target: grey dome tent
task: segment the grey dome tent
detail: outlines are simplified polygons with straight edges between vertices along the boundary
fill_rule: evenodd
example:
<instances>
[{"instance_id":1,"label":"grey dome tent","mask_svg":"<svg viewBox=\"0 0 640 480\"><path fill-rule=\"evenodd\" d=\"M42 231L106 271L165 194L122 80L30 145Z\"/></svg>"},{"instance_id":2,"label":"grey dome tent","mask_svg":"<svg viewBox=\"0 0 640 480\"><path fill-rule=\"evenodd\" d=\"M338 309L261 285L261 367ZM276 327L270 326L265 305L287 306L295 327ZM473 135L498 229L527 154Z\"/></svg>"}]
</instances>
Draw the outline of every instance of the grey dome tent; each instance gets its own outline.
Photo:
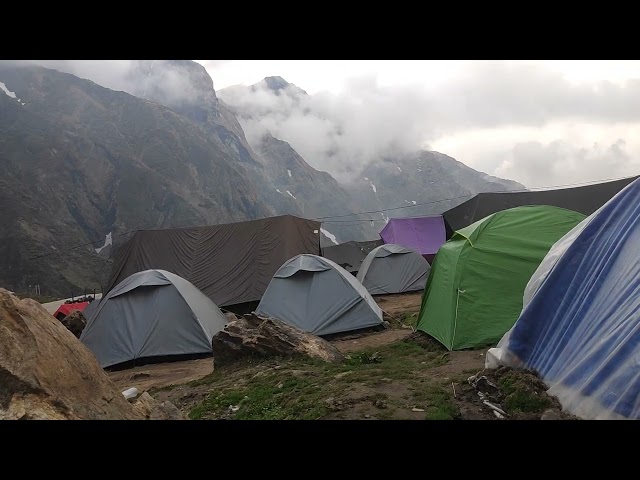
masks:
<instances>
[{"instance_id":1,"label":"grey dome tent","mask_svg":"<svg viewBox=\"0 0 640 480\"><path fill-rule=\"evenodd\" d=\"M144 358L212 353L211 338L226 325L227 319L216 305L191 283L179 276L164 270L146 270L127 277L104 296L89 318L80 338L81 342L91 350L103 368Z\"/></svg>"},{"instance_id":2,"label":"grey dome tent","mask_svg":"<svg viewBox=\"0 0 640 480\"><path fill-rule=\"evenodd\" d=\"M274 275L255 313L262 316L267 316L281 320L304 331L319 335L326 335L382 325L382 311L364 287L358 282L356 278L331 260L311 254L301 254L285 262Z\"/></svg>"},{"instance_id":3,"label":"grey dome tent","mask_svg":"<svg viewBox=\"0 0 640 480\"><path fill-rule=\"evenodd\" d=\"M419 253L411 249L395 244L386 244L375 248L368 254L358 272L357 278L371 295L398 293L423 290L431 268L427 260Z\"/></svg>"}]
</instances>

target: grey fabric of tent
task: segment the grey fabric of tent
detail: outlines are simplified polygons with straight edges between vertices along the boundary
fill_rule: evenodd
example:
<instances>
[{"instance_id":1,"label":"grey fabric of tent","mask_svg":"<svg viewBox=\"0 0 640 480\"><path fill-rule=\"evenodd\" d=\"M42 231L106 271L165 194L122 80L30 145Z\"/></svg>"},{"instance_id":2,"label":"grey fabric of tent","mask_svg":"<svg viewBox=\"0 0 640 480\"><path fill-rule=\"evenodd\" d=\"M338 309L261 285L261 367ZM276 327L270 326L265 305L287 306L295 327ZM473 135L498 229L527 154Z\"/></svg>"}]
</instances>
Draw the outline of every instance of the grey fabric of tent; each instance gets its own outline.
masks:
<instances>
[{"instance_id":1,"label":"grey fabric of tent","mask_svg":"<svg viewBox=\"0 0 640 480\"><path fill-rule=\"evenodd\" d=\"M395 244L385 244L374 249L366 257L356 277L371 295L390 294L423 290L431 268L427 260L419 253L411 249Z\"/></svg>"},{"instance_id":2,"label":"grey fabric of tent","mask_svg":"<svg viewBox=\"0 0 640 480\"><path fill-rule=\"evenodd\" d=\"M91 313L80 339L93 353L103 368L138 359L151 357L208 353L212 351L211 338L226 325L227 319L216 305L191 283L175 274L162 270L147 270L130 276L114 287Z\"/></svg>"},{"instance_id":3,"label":"grey fabric of tent","mask_svg":"<svg viewBox=\"0 0 640 480\"><path fill-rule=\"evenodd\" d=\"M85 318L88 320L97 308L100 302L100 299L96 299L90 303L82 312Z\"/></svg>"},{"instance_id":4,"label":"grey fabric of tent","mask_svg":"<svg viewBox=\"0 0 640 480\"><path fill-rule=\"evenodd\" d=\"M356 278L331 260L314 255L303 254L290 259L276 272L256 310L256 314L281 320L304 331L318 335L326 335L382 325L382 311L364 287L358 282Z\"/></svg>"}]
</instances>

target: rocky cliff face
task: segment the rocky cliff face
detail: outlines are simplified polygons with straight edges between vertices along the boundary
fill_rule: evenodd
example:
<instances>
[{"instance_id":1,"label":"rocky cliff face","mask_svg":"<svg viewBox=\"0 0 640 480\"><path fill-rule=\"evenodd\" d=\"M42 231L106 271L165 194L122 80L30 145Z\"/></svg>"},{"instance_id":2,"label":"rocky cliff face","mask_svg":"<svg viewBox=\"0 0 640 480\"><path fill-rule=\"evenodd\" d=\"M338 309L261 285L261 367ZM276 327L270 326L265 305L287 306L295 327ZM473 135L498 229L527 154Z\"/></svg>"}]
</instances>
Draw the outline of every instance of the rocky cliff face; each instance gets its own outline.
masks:
<instances>
[{"instance_id":1,"label":"rocky cliff face","mask_svg":"<svg viewBox=\"0 0 640 480\"><path fill-rule=\"evenodd\" d=\"M139 61L129 75L131 93L164 105L186 116L208 133L214 136L223 144L230 159L241 163L255 186L260 200L275 214L290 214L311 218L357 212L360 205L354 202L349 193L330 174L314 169L287 143L267 133L255 145L250 145L236 116L238 110L228 105L216 96L211 78L203 67L194 61ZM378 234L366 223L361 225L333 225L331 231L338 241L344 241L354 238L369 238ZM306 95L305 91L279 77L266 77L261 86L268 88L277 95ZM321 239L323 245L333 243L325 234Z\"/></svg>"},{"instance_id":2,"label":"rocky cliff face","mask_svg":"<svg viewBox=\"0 0 640 480\"><path fill-rule=\"evenodd\" d=\"M388 211L367 216L375 219L375 224L382 227L388 217L397 217L439 214L467 200L477 193L484 192L524 189L522 184L489 176L468 167L452 158L439 152L420 151L414 153L370 163L362 171L359 179L353 182L351 190L355 198L364 209L371 210L398 207Z\"/></svg>"},{"instance_id":3,"label":"rocky cliff face","mask_svg":"<svg viewBox=\"0 0 640 480\"><path fill-rule=\"evenodd\" d=\"M280 211L294 214L298 212L306 218L320 218L346 214L360 211L362 205L356 201L348 190L342 186L328 173L319 171L311 167L288 143L267 134L263 138L261 144L256 148L264 163L264 171L270 188L266 201ZM377 238L377 231L367 223L350 224L346 223L328 224L322 229L326 232L321 239L322 246L336 244L328 237L336 235L336 241L346 241L353 239Z\"/></svg>"},{"instance_id":4,"label":"rocky cliff face","mask_svg":"<svg viewBox=\"0 0 640 480\"><path fill-rule=\"evenodd\" d=\"M37 67L13 68L0 65L0 82L21 101L0 91L0 220L4 228L0 231L0 283L15 291L25 291L30 284L40 284L43 292L65 296L85 286L100 286L100 276L108 276L108 268L102 268L111 247L98 253L94 250L102 245L106 235L111 232L114 245L125 239L125 232L141 228L161 228L230 222L272 215L273 210L264 203L242 164L241 153L235 152L218 136L209 134L184 115L161 105L121 92L112 91L89 81L53 70ZM88 244L73 250L68 248L84 243Z\"/></svg>"}]
</instances>

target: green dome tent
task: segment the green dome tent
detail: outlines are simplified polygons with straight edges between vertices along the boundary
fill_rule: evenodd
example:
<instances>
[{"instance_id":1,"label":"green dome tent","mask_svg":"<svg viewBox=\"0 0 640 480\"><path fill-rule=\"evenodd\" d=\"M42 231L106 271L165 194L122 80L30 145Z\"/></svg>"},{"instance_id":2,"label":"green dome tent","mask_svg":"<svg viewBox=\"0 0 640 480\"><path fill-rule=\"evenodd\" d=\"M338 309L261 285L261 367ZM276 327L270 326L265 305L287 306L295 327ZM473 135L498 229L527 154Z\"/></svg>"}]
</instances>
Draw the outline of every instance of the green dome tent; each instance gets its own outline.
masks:
<instances>
[{"instance_id":1,"label":"green dome tent","mask_svg":"<svg viewBox=\"0 0 640 480\"><path fill-rule=\"evenodd\" d=\"M494 344L512 327L521 312L525 287L530 278L553 244L585 218L583 214L549 205L516 207L490 215L456 232L451 239L441 246L434 260L424 293L417 328L433 337L450 350L458 350Z\"/></svg>"}]
</instances>

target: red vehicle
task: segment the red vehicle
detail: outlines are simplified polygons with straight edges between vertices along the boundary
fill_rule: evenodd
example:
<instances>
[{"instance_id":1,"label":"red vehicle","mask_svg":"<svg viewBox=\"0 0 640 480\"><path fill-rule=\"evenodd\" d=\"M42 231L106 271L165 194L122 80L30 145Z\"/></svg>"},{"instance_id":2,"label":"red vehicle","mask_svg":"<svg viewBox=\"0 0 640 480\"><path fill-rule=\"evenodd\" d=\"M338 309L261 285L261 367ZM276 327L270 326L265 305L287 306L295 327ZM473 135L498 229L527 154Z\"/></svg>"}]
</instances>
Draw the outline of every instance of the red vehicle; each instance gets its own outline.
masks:
<instances>
[{"instance_id":1,"label":"red vehicle","mask_svg":"<svg viewBox=\"0 0 640 480\"><path fill-rule=\"evenodd\" d=\"M56 319L61 320L71 313L72 311L77 310L82 311L89 305L90 301L80 299L75 301L69 301L63 304L57 309L53 315Z\"/></svg>"}]
</instances>

